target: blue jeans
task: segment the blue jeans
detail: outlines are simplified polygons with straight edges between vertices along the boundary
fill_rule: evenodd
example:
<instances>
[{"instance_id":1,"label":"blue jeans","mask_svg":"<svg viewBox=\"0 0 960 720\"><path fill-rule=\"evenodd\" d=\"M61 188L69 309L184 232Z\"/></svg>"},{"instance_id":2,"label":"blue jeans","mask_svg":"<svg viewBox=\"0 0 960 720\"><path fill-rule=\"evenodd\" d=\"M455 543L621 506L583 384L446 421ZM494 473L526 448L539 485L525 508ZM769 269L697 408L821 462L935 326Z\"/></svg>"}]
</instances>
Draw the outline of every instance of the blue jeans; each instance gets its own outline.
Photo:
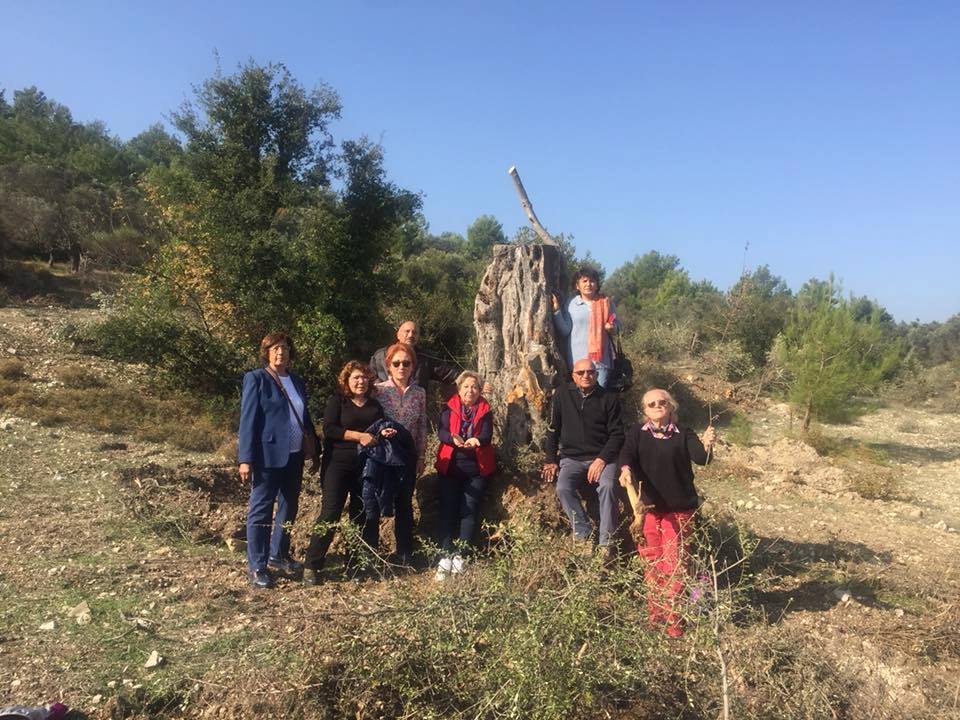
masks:
<instances>
[{"instance_id":1,"label":"blue jeans","mask_svg":"<svg viewBox=\"0 0 960 720\"><path fill-rule=\"evenodd\" d=\"M290 453L286 466L279 468L253 468L247 519L247 545L248 565L250 573L266 569L269 557L288 558L290 551L290 535L286 525L295 522L302 482L303 452ZM274 516L274 503L277 511Z\"/></svg>"},{"instance_id":2,"label":"blue jeans","mask_svg":"<svg viewBox=\"0 0 960 720\"><path fill-rule=\"evenodd\" d=\"M591 538L593 534L593 525L587 514L595 518L599 515L599 545L605 545L611 543L618 524L619 508L616 492L617 482L615 462L606 464L597 483L588 483L587 478L587 471L592 461L561 458L559 465L559 472L556 484L556 493L563 509L566 513L575 537L582 540ZM581 502L581 495L586 502L587 512Z\"/></svg>"}]
</instances>

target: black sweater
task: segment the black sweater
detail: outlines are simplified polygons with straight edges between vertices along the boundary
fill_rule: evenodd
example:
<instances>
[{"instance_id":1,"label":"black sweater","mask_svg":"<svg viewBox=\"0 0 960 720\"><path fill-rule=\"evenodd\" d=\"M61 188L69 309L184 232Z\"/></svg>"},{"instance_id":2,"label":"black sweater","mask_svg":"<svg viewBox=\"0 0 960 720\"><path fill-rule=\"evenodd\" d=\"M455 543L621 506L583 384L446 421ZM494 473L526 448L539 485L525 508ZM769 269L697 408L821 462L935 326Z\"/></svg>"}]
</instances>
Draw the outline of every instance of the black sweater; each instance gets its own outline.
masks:
<instances>
[{"instance_id":1,"label":"black sweater","mask_svg":"<svg viewBox=\"0 0 960 720\"><path fill-rule=\"evenodd\" d=\"M556 463L559 457L591 461L599 457L607 463L615 462L625 439L620 405L616 395L605 391L602 387L596 386L589 396L584 397L579 388L571 383L557 389L553 397L552 420L545 439L545 454L547 463Z\"/></svg>"},{"instance_id":2,"label":"black sweater","mask_svg":"<svg viewBox=\"0 0 960 720\"><path fill-rule=\"evenodd\" d=\"M640 496L642 503L661 512L694 510L700 504L693 482L694 478L691 461L703 466L707 463L707 453L697 434L690 428L682 427L669 438L657 439L648 431L644 431L642 423L630 428L618 461L623 465L629 465L635 478L640 481Z\"/></svg>"},{"instance_id":3,"label":"black sweater","mask_svg":"<svg viewBox=\"0 0 960 720\"><path fill-rule=\"evenodd\" d=\"M369 397L363 406L359 407L350 400L337 393L330 397L327 403L323 418L324 446L325 450L331 450L333 454L348 459L356 456L358 442L344 439L345 430L363 432L376 421L384 417L382 406L375 400Z\"/></svg>"}]
</instances>

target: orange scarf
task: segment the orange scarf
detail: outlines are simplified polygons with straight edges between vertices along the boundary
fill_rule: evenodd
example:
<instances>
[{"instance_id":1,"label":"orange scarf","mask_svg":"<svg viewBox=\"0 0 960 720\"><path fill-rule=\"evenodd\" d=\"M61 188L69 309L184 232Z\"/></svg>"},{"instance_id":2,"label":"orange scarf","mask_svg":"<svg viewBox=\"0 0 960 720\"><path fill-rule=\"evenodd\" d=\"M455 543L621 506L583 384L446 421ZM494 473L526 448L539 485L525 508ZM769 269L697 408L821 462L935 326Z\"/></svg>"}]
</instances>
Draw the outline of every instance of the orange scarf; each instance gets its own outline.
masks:
<instances>
[{"instance_id":1,"label":"orange scarf","mask_svg":"<svg viewBox=\"0 0 960 720\"><path fill-rule=\"evenodd\" d=\"M588 358L593 361L602 362L604 347L604 333L605 323L610 322L609 301L605 295L599 295L597 299L591 303L591 311L588 330L587 344Z\"/></svg>"}]
</instances>

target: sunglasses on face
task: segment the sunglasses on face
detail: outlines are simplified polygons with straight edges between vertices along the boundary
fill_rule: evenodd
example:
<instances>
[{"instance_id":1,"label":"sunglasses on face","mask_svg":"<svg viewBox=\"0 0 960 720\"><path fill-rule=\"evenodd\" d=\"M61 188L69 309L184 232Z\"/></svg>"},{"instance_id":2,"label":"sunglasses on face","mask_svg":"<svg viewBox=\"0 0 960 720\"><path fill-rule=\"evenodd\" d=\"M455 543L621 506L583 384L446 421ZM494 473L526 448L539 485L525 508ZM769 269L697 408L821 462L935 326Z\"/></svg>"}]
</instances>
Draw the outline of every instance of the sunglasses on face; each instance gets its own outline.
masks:
<instances>
[{"instance_id":1,"label":"sunglasses on face","mask_svg":"<svg viewBox=\"0 0 960 720\"><path fill-rule=\"evenodd\" d=\"M588 369L586 370L578 370L573 372L574 375L581 376L591 376L596 375L597 371L594 369Z\"/></svg>"},{"instance_id":2,"label":"sunglasses on face","mask_svg":"<svg viewBox=\"0 0 960 720\"><path fill-rule=\"evenodd\" d=\"M413 361L407 360L395 360L391 363L393 367L405 367L403 368L411 367Z\"/></svg>"},{"instance_id":3,"label":"sunglasses on face","mask_svg":"<svg viewBox=\"0 0 960 720\"><path fill-rule=\"evenodd\" d=\"M657 400L651 401L645 405L649 408L664 408L670 405L669 401L665 399L661 399Z\"/></svg>"}]
</instances>

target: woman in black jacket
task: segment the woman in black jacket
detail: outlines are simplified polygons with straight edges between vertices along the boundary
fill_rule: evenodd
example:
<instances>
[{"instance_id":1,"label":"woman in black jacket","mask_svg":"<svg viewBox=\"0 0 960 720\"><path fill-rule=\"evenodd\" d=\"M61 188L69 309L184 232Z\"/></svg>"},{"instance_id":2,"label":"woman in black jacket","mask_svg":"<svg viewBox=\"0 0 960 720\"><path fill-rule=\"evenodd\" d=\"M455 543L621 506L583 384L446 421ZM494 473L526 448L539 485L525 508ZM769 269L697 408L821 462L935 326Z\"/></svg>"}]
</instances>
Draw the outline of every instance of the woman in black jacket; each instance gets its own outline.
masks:
<instances>
[{"instance_id":1,"label":"woman in black jacket","mask_svg":"<svg viewBox=\"0 0 960 720\"><path fill-rule=\"evenodd\" d=\"M707 428L701 440L691 428L680 426L676 423L677 403L667 391L653 388L642 397L645 422L634 426L628 433L620 455L621 472L619 481L627 490L637 518L642 525L644 543L638 546L638 553L648 561L645 576L651 625L666 624L667 633L673 637L683 636L682 622L676 608L676 599L683 591L683 577L686 571L687 539L695 512L699 504L691 463L706 465L715 437L713 426ZM639 483L639 495L635 483Z\"/></svg>"},{"instance_id":2,"label":"woman in black jacket","mask_svg":"<svg viewBox=\"0 0 960 720\"><path fill-rule=\"evenodd\" d=\"M324 526L323 532L316 532L311 536L305 559L303 582L313 586L320 582L320 571L334 534L333 524L339 521L349 496L349 518L363 528L365 540L372 530L365 527L362 497L362 474L365 458L357 452L358 445L369 446L377 443L377 437L365 431L374 423L384 418L383 409L378 401L372 397L374 376L368 365L352 359L343 367L338 377L338 391L328 400L323 417L324 451L321 510L315 524ZM383 436L388 437L397 432L387 428L382 431Z\"/></svg>"}]
</instances>

